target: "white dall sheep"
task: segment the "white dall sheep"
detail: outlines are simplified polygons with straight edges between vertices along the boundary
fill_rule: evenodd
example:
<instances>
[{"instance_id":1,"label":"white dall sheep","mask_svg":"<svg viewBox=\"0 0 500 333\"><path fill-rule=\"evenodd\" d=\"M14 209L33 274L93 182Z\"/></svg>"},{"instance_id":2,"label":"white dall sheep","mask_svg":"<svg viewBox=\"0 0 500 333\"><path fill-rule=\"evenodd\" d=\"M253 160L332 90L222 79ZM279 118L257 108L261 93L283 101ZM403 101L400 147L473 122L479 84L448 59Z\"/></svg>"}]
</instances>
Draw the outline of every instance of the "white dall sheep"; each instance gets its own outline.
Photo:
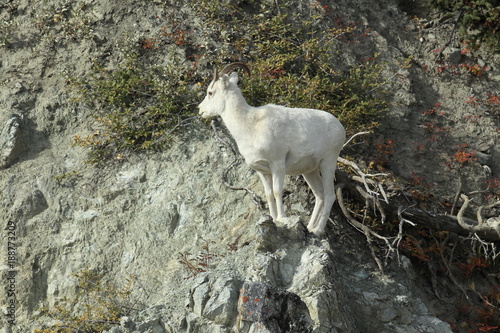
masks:
<instances>
[{"instance_id":1,"label":"white dall sheep","mask_svg":"<svg viewBox=\"0 0 500 333\"><path fill-rule=\"evenodd\" d=\"M315 206L307 228L316 235L321 235L324 231L333 204L336 198L334 187L334 178L337 159L345 141L345 131L340 121L328 112L312 109L292 108L270 104L259 107L253 107L247 104L238 86L238 75L235 71L228 75L234 68L243 68L249 75L251 70L243 63L238 62L227 65L219 74L215 68L213 79L208 88L206 97L199 105L199 114L204 118L220 116L237 144L239 151L247 164L257 172L263 183L271 215L276 221L286 217L283 205L282 196L285 175L303 175L315 195Z\"/></svg>"}]
</instances>

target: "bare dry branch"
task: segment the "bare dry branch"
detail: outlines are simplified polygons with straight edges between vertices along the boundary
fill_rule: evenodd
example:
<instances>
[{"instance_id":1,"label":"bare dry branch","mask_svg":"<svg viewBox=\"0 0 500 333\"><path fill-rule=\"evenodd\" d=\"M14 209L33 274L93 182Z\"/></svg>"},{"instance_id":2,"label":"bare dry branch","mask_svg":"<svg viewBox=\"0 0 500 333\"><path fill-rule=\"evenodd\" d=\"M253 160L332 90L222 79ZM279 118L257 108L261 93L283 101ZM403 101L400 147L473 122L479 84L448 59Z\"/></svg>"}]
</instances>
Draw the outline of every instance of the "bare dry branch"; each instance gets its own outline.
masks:
<instances>
[{"instance_id":1,"label":"bare dry branch","mask_svg":"<svg viewBox=\"0 0 500 333\"><path fill-rule=\"evenodd\" d=\"M458 180L459 183L457 191L455 195L450 213L452 215L454 215L456 207L457 207L458 201L462 192L463 188L463 184L461 175L459 175Z\"/></svg>"},{"instance_id":2,"label":"bare dry branch","mask_svg":"<svg viewBox=\"0 0 500 333\"><path fill-rule=\"evenodd\" d=\"M382 218L382 222L385 222L386 218L386 214L380 202L380 198L382 197L386 204L389 204L388 196L380 182L376 181L376 177L383 177L388 175L382 173L374 174L367 174L362 171L355 163L340 157L339 157L338 161L343 164L349 166L357 175L349 177L353 180L360 183L364 185L364 191L359 187L356 188L359 193L365 200L369 201L376 207L380 214ZM370 189L370 184L374 189L375 190Z\"/></svg>"},{"instance_id":3,"label":"bare dry branch","mask_svg":"<svg viewBox=\"0 0 500 333\"><path fill-rule=\"evenodd\" d=\"M355 134L344 143L343 148L344 148L356 137L362 135L370 134L370 132L366 131L364 132L360 132Z\"/></svg>"},{"instance_id":4,"label":"bare dry branch","mask_svg":"<svg viewBox=\"0 0 500 333\"><path fill-rule=\"evenodd\" d=\"M490 209L500 205L500 201L499 201L492 204L485 206L480 206L477 211L477 216L478 226L482 226L484 222L482 215L483 208L484 209ZM489 222L490 220L486 221Z\"/></svg>"},{"instance_id":5,"label":"bare dry branch","mask_svg":"<svg viewBox=\"0 0 500 333\"><path fill-rule=\"evenodd\" d=\"M402 216L402 212L404 211L403 207L400 206L397 213L400 221L399 226L398 234L392 243L393 249L395 247L398 258L398 262L399 260L399 251L396 249L399 249L400 243L403 238L403 228L405 223L409 224L414 227L417 225L413 222L407 219Z\"/></svg>"},{"instance_id":6,"label":"bare dry branch","mask_svg":"<svg viewBox=\"0 0 500 333\"><path fill-rule=\"evenodd\" d=\"M347 208L344 201L343 191L345 187L345 183L342 183L337 186L336 192L339 205L343 214L351 225L357 230L361 232L365 235L373 257L379 269L379 270L383 272L383 267L382 263L378 257L377 257L375 248L373 244L373 237L377 238L384 241L386 245L389 252L394 252L395 250L392 246L389 238L380 235L362 223L356 220L351 214ZM358 191L363 191L358 185ZM369 195L365 193L366 197Z\"/></svg>"},{"instance_id":7,"label":"bare dry branch","mask_svg":"<svg viewBox=\"0 0 500 333\"><path fill-rule=\"evenodd\" d=\"M496 241L500 240L500 233L496 231L500 226L500 221L496 222L496 219L489 220L492 227L481 228L471 232L470 228L474 228L478 223L477 221L464 217L462 211L461 219L463 224L461 225L458 221L458 216L453 216L442 214L436 214L413 207L408 207L401 213L403 217L423 226L436 230L444 230L456 233L456 234L467 237L472 232L476 232L481 239L489 241ZM466 226L465 228L462 225Z\"/></svg>"},{"instance_id":8,"label":"bare dry branch","mask_svg":"<svg viewBox=\"0 0 500 333\"><path fill-rule=\"evenodd\" d=\"M436 64L440 59L444 50L445 50L452 41L455 35L455 33L458 27L458 24L462 16L465 12L465 8L462 8L457 14L454 20L454 23L448 39L445 43L439 50L434 60Z\"/></svg>"},{"instance_id":9,"label":"bare dry branch","mask_svg":"<svg viewBox=\"0 0 500 333\"><path fill-rule=\"evenodd\" d=\"M473 224L466 223L463 216L465 211L469 205L471 200L464 194L462 194L461 197L464 202L462 206L457 215L457 221L460 226L464 229L470 232L475 233L488 233L495 232L500 239L500 223L492 219L492 221L488 223L484 223L481 215L483 208L492 208L500 205L500 201L490 205L486 206L480 206L477 212L478 221Z\"/></svg>"}]
</instances>

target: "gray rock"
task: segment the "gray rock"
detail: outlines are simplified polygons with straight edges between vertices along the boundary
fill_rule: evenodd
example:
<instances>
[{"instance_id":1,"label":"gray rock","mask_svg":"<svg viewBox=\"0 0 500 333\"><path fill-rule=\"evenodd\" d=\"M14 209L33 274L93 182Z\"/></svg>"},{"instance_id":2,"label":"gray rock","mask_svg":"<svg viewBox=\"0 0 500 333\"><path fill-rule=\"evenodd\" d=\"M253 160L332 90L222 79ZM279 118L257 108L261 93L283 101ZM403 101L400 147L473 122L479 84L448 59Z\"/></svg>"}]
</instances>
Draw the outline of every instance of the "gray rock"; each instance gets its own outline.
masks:
<instances>
[{"instance_id":1,"label":"gray rock","mask_svg":"<svg viewBox=\"0 0 500 333\"><path fill-rule=\"evenodd\" d=\"M238 310L241 320L253 322L253 332L312 332L313 322L310 317L307 307L298 295L294 294L282 289L273 287L265 283L259 282L245 282L242 287L238 304Z\"/></svg>"},{"instance_id":2,"label":"gray rock","mask_svg":"<svg viewBox=\"0 0 500 333\"><path fill-rule=\"evenodd\" d=\"M204 309L207 302L209 298L210 287L207 281L204 283L196 287L192 292L192 304L193 304L192 308L193 312L199 316L202 316L204 313Z\"/></svg>"},{"instance_id":3,"label":"gray rock","mask_svg":"<svg viewBox=\"0 0 500 333\"><path fill-rule=\"evenodd\" d=\"M126 329L132 330L135 329L136 325L132 319L129 317L125 316L120 319L120 326Z\"/></svg>"},{"instance_id":4,"label":"gray rock","mask_svg":"<svg viewBox=\"0 0 500 333\"><path fill-rule=\"evenodd\" d=\"M456 65L460 64L462 61L463 56L462 55L462 51L461 49L453 48L447 48L445 51L446 54L447 52L448 60L451 64Z\"/></svg>"},{"instance_id":5,"label":"gray rock","mask_svg":"<svg viewBox=\"0 0 500 333\"><path fill-rule=\"evenodd\" d=\"M269 251L273 252L276 248L278 234L277 236L277 230L276 225L273 220L270 216L262 216L257 223L257 249L261 251Z\"/></svg>"},{"instance_id":6,"label":"gray rock","mask_svg":"<svg viewBox=\"0 0 500 333\"><path fill-rule=\"evenodd\" d=\"M204 308L204 316L217 324L226 325L230 325L236 317L238 297L241 282L232 278L218 278L212 286L212 293Z\"/></svg>"},{"instance_id":7,"label":"gray rock","mask_svg":"<svg viewBox=\"0 0 500 333\"><path fill-rule=\"evenodd\" d=\"M492 157L490 154L487 154L476 150L475 157L477 157L477 161L482 165L490 165L490 164Z\"/></svg>"},{"instance_id":8,"label":"gray rock","mask_svg":"<svg viewBox=\"0 0 500 333\"><path fill-rule=\"evenodd\" d=\"M139 333L143 333L141 332L148 333L164 333L164 329L162 328L160 318L155 318L157 319L150 319L140 323L136 325L136 331Z\"/></svg>"},{"instance_id":9,"label":"gray rock","mask_svg":"<svg viewBox=\"0 0 500 333\"><path fill-rule=\"evenodd\" d=\"M13 114L9 120L5 124L0 135L0 170L8 167L22 154L24 150L24 146L21 141L21 129L22 129L20 116Z\"/></svg>"}]
</instances>

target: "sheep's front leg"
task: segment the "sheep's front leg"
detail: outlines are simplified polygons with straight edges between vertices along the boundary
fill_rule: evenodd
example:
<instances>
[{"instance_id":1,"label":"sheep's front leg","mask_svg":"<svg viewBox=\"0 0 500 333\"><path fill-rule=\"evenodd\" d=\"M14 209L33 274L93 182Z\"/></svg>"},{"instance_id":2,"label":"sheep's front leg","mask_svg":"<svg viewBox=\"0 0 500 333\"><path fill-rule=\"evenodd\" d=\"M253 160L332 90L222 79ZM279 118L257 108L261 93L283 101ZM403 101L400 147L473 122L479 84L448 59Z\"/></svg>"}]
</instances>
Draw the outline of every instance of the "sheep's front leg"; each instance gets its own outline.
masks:
<instances>
[{"instance_id":1,"label":"sheep's front leg","mask_svg":"<svg viewBox=\"0 0 500 333\"><path fill-rule=\"evenodd\" d=\"M261 172L257 171L257 173L261 179L261 180L263 184L266 197L269 207L270 213L272 218L275 219L277 218L277 211L276 202L273 195L273 189L272 176L268 174L265 174Z\"/></svg>"},{"instance_id":2,"label":"sheep's front leg","mask_svg":"<svg viewBox=\"0 0 500 333\"><path fill-rule=\"evenodd\" d=\"M280 167L272 170L272 176L273 190L274 198L276 202L277 212L277 220L281 220L282 218L286 218L286 216L284 208L282 194L283 196L283 190L285 174L285 167Z\"/></svg>"}]
</instances>

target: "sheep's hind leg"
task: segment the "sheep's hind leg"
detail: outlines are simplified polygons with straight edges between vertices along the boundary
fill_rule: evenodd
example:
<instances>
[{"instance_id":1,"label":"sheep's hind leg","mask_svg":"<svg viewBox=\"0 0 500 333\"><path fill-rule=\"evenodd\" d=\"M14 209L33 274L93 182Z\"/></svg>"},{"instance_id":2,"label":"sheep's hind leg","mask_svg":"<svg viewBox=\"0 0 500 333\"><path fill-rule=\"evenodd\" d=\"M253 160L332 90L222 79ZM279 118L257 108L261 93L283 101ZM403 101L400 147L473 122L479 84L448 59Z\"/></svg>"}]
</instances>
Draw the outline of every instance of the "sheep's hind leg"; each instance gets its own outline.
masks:
<instances>
[{"instance_id":1,"label":"sheep's hind leg","mask_svg":"<svg viewBox=\"0 0 500 333\"><path fill-rule=\"evenodd\" d=\"M307 174L303 174L304 179L305 179L312 191L315 197L315 205L309 222L307 228L310 231L314 229L318 221L319 215L323 209L324 203L324 191L323 187L322 180L319 169Z\"/></svg>"},{"instance_id":2,"label":"sheep's hind leg","mask_svg":"<svg viewBox=\"0 0 500 333\"><path fill-rule=\"evenodd\" d=\"M272 176L267 174L264 174L258 171L257 172L257 173L260 177L263 184L266 197L269 207L270 213L272 218L275 219L277 218L277 213L276 202L273 195L272 184Z\"/></svg>"},{"instance_id":3,"label":"sheep's hind leg","mask_svg":"<svg viewBox=\"0 0 500 333\"><path fill-rule=\"evenodd\" d=\"M324 197L324 204L320 215L316 224L311 232L318 236L323 233L333 205L336 199L335 191L334 187L334 183L336 164L336 158L332 160L329 159L321 161L320 166L321 171Z\"/></svg>"}]
</instances>

